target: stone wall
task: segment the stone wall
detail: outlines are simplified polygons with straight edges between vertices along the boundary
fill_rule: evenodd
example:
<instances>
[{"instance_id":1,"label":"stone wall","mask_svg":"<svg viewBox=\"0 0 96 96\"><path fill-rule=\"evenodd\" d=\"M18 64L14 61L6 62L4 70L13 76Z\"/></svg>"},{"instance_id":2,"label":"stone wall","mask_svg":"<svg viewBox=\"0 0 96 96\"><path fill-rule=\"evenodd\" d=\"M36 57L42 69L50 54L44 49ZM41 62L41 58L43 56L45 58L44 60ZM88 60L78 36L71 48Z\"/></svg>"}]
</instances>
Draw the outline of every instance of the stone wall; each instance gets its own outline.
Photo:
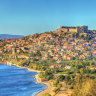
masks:
<instances>
[{"instance_id":1,"label":"stone wall","mask_svg":"<svg viewBox=\"0 0 96 96\"><path fill-rule=\"evenodd\" d=\"M87 35L87 33L81 33L78 35L82 36L82 35L86 37Z\"/></svg>"},{"instance_id":2,"label":"stone wall","mask_svg":"<svg viewBox=\"0 0 96 96\"><path fill-rule=\"evenodd\" d=\"M68 28L60 28L60 31L68 32Z\"/></svg>"},{"instance_id":3,"label":"stone wall","mask_svg":"<svg viewBox=\"0 0 96 96\"><path fill-rule=\"evenodd\" d=\"M81 33L88 33L88 26L82 26L70 27L64 26L60 26L60 29L58 29L55 31L54 32L54 33L61 34L65 32L65 33L67 32L74 33L78 33L76 32Z\"/></svg>"},{"instance_id":4,"label":"stone wall","mask_svg":"<svg viewBox=\"0 0 96 96\"><path fill-rule=\"evenodd\" d=\"M71 33L76 32L77 33L78 32L77 28L69 28L69 32L73 32Z\"/></svg>"}]
</instances>

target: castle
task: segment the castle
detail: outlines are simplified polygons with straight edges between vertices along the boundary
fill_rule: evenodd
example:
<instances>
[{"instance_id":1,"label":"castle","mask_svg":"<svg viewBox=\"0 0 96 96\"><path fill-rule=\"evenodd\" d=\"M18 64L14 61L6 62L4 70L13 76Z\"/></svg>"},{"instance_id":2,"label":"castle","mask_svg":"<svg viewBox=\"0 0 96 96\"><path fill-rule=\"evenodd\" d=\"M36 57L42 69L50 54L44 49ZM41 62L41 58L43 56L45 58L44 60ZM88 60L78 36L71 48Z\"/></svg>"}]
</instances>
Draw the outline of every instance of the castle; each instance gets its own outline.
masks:
<instances>
[{"instance_id":1,"label":"castle","mask_svg":"<svg viewBox=\"0 0 96 96\"><path fill-rule=\"evenodd\" d=\"M80 26L72 27L64 26L60 26L60 29L58 29L55 31L53 32L56 33L60 34L69 32L72 33L88 33L88 26Z\"/></svg>"}]
</instances>

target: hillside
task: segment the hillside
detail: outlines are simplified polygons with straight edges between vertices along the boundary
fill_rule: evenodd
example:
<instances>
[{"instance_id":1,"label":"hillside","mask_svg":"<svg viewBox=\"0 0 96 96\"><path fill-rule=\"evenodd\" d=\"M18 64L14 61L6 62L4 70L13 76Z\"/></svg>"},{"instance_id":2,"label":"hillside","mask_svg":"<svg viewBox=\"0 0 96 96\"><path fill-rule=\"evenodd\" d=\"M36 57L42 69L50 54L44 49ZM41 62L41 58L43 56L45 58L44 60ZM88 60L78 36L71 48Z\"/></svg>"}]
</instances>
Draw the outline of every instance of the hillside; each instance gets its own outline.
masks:
<instances>
[{"instance_id":1,"label":"hillside","mask_svg":"<svg viewBox=\"0 0 96 96\"><path fill-rule=\"evenodd\" d=\"M18 39L16 38L12 39L8 39L0 40L0 62L2 62L6 63L10 65L14 65L25 68L28 68L40 71L39 75L38 76L41 82L43 82L43 84L46 84L46 82L51 86L52 90L50 90L50 87L48 93L44 93L53 96L87 96L89 95L96 96L96 70L96 31L89 31L87 26L72 27L68 27L62 26L60 28L55 31L40 33L42 34L35 34L23 37ZM41 96L43 95L40 92ZM39 96L40 96L40 95L36 95ZM87 88L86 86L87 84Z\"/></svg>"},{"instance_id":2,"label":"hillside","mask_svg":"<svg viewBox=\"0 0 96 96\"><path fill-rule=\"evenodd\" d=\"M15 55L19 58L29 58L39 60L57 60L55 61L60 62L64 60L88 60L95 59L96 53L96 33L90 32L83 32L81 29L81 34L79 31L79 33L74 30L74 33L73 30L69 32L65 32L64 30L66 30L63 28L61 28L55 31L48 32L39 34L35 34L23 37L19 39L3 40L0 41L0 52L1 54L4 53L3 55L8 54L12 54L8 56L10 57L8 58L13 58L14 54ZM69 28L68 26L67 28Z\"/></svg>"},{"instance_id":3,"label":"hillside","mask_svg":"<svg viewBox=\"0 0 96 96\"><path fill-rule=\"evenodd\" d=\"M0 34L0 39L5 39L16 38L20 38L24 36L22 35L14 35L4 34Z\"/></svg>"}]
</instances>

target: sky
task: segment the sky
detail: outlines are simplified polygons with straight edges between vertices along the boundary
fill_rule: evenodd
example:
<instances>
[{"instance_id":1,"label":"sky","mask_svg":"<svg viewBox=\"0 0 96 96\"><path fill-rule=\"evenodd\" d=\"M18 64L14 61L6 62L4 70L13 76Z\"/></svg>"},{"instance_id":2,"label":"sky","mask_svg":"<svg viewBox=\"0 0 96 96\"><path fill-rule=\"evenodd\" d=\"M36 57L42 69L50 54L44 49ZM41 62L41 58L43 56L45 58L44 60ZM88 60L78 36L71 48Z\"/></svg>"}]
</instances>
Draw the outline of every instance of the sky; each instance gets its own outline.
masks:
<instances>
[{"instance_id":1,"label":"sky","mask_svg":"<svg viewBox=\"0 0 96 96\"><path fill-rule=\"evenodd\" d=\"M89 30L96 29L96 0L0 0L0 34L8 34L25 35L31 35L37 33L41 33L55 30L59 28L61 26L82 26L84 25L89 26Z\"/></svg>"}]
</instances>

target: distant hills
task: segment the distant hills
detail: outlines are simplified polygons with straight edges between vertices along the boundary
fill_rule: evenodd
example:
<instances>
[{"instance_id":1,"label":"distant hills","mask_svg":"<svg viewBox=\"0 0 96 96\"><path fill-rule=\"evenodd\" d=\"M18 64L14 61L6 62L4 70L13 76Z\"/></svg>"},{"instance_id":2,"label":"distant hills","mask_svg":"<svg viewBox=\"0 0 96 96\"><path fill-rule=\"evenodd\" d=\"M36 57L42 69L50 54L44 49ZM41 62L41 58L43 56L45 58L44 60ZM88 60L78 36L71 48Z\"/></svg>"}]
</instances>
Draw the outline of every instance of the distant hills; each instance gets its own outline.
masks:
<instances>
[{"instance_id":1,"label":"distant hills","mask_svg":"<svg viewBox=\"0 0 96 96\"><path fill-rule=\"evenodd\" d=\"M0 39L5 39L16 38L20 38L25 36L22 35L14 35L4 34L0 34Z\"/></svg>"}]
</instances>

